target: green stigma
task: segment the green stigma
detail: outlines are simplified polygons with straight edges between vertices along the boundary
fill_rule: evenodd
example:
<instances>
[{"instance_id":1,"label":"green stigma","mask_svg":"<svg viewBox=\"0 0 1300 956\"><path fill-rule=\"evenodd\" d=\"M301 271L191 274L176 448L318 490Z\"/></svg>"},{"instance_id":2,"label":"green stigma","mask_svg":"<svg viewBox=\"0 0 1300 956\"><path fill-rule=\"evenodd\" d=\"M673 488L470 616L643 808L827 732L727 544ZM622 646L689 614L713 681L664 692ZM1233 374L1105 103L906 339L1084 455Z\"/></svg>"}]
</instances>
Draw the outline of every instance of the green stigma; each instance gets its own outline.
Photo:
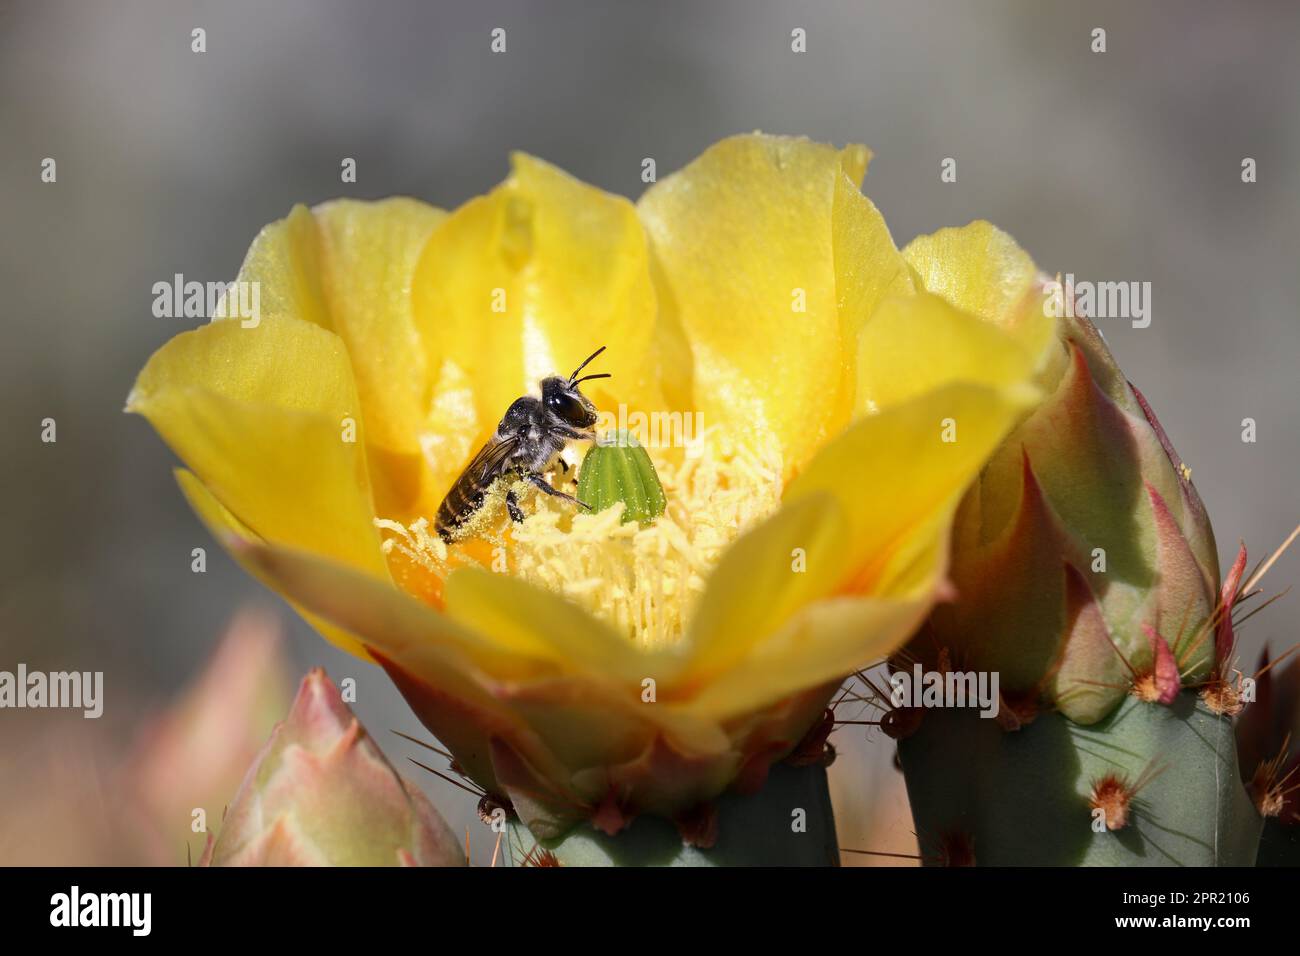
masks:
<instances>
[{"instance_id":1,"label":"green stigma","mask_svg":"<svg viewBox=\"0 0 1300 956\"><path fill-rule=\"evenodd\" d=\"M609 433L590 448L581 465L578 484L578 498L592 509L592 513L598 513L621 501L625 504L622 522L637 520L643 527L665 512L666 497L660 480L646 450L625 429Z\"/></svg>"}]
</instances>

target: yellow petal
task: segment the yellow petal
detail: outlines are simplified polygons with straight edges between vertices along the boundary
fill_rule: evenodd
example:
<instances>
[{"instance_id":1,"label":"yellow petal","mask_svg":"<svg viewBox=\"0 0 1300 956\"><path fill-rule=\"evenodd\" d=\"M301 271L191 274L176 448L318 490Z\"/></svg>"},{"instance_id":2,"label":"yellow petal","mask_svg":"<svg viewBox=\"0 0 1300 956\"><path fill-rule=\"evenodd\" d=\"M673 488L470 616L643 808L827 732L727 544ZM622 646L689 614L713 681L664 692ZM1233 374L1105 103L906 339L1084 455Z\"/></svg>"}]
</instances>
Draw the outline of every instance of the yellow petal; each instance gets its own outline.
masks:
<instances>
[{"instance_id":1,"label":"yellow petal","mask_svg":"<svg viewBox=\"0 0 1300 956\"><path fill-rule=\"evenodd\" d=\"M587 371L612 373L614 378L587 383L583 389L601 409L616 413L619 401L644 410L662 409L654 297L648 273L645 239L631 203L583 184L539 160L516 153L511 176L497 189L458 208L433 232L417 271L414 296L417 315L448 382L472 384L474 413L462 427L478 442L486 438L514 399L536 391L539 379L552 374L567 375L601 345L609 348ZM450 442L457 449L471 442Z\"/></svg>"},{"instance_id":2,"label":"yellow petal","mask_svg":"<svg viewBox=\"0 0 1300 956\"><path fill-rule=\"evenodd\" d=\"M566 668L625 682L640 682L655 655L642 654L610 627L575 604L555 594L508 575L469 566L456 569L447 576L444 593L446 615L475 632L494 635L495 639L566 664Z\"/></svg>"},{"instance_id":3,"label":"yellow petal","mask_svg":"<svg viewBox=\"0 0 1300 956\"><path fill-rule=\"evenodd\" d=\"M263 228L252 244L241 267L238 278L241 282L258 283L260 311L263 317L286 317L299 319L328 329L332 326L322 282L318 229L312 213L304 205L296 205L288 216Z\"/></svg>"},{"instance_id":4,"label":"yellow petal","mask_svg":"<svg viewBox=\"0 0 1300 956\"><path fill-rule=\"evenodd\" d=\"M653 655L640 655L567 602L504 576L461 569L448 577L448 611L443 614L375 579L308 554L246 539L234 543L234 554L251 572L284 595L326 636L344 634L378 654L424 720L434 719L436 732L480 782L492 781L489 739L503 737L551 781L564 781L572 771L590 763L601 768L635 756L659 733L696 755L725 753L729 743L716 724L641 699L641 678L664 673Z\"/></svg>"},{"instance_id":5,"label":"yellow petal","mask_svg":"<svg viewBox=\"0 0 1300 956\"><path fill-rule=\"evenodd\" d=\"M312 554L255 540L234 541L236 555L273 583L275 589L388 656L405 658L427 651L446 661L454 660L460 674L477 673L500 680L520 680L561 673L566 663L535 642L520 642L514 634L477 632L384 582Z\"/></svg>"},{"instance_id":6,"label":"yellow petal","mask_svg":"<svg viewBox=\"0 0 1300 956\"><path fill-rule=\"evenodd\" d=\"M803 500L791 503L735 542L709 576L706 590L692 617L687 641L692 653L686 677L673 687L676 694L692 696L742 658L756 641L774 630L827 586L822 573L835 554L846 546L843 513L833 495L807 495Z\"/></svg>"},{"instance_id":7,"label":"yellow petal","mask_svg":"<svg viewBox=\"0 0 1300 956\"><path fill-rule=\"evenodd\" d=\"M428 413L432 376L424 346L414 318L411 295L413 277L427 239L447 213L413 199L396 198L375 202L336 200L314 209L319 231L322 277L333 328L347 346L367 426L368 443L396 452L419 455L419 437Z\"/></svg>"},{"instance_id":8,"label":"yellow petal","mask_svg":"<svg viewBox=\"0 0 1300 956\"><path fill-rule=\"evenodd\" d=\"M885 573L901 554L909 556L932 547L936 515L949 520L960 497L1009 430L1038 397L1038 392L1023 383L1000 389L975 383L955 382L861 418L821 452L787 490L785 502L789 504L818 493L831 494L839 504L848 540L832 566L818 571L825 576L827 594L846 589L858 593L887 594L891 579Z\"/></svg>"},{"instance_id":9,"label":"yellow petal","mask_svg":"<svg viewBox=\"0 0 1300 956\"><path fill-rule=\"evenodd\" d=\"M438 505L431 491L420 500L426 475L421 448L421 433L427 428L433 382L433 357L414 319L411 297L412 277L429 235L446 213L416 200L401 197L372 202L336 200L310 210L297 205L287 218L265 227L253 243L240 272L239 281L258 284L263 316L303 319L338 333L348 351L371 452L370 461L379 510L386 516L405 518Z\"/></svg>"},{"instance_id":10,"label":"yellow petal","mask_svg":"<svg viewBox=\"0 0 1300 956\"><path fill-rule=\"evenodd\" d=\"M1008 234L982 219L961 227L944 228L932 234L916 237L903 251L902 255L919 276L925 290L940 296L960 309L998 326L1019 340L1030 353L1037 354L1054 333L1056 322L1046 316L1042 307L1043 296L1038 284L1039 272L1032 259Z\"/></svg>"},{"instance_id":11,"label":"yellow petal","mask_svg":"<svg viewBox=\"0 0 1300 956\"><path fill-rule=\"evenodd\" d=\"M858 335L857 399L863 412L877 411L954 382L981 383L997 388L1030 381L1042 357L1033 353L999 327L960 310L935 295L923 294L905 298L891 298L882 303Z\"/></svg>"},{"instance_id":12,"label":"yellow petal","mask_svg":"<svg viewBox=\"0 0 1300 956\"><path fill-rule=\"evenodd\" d=\"M388 579L375 529L357 398L346 353L339 337L315 325L293 319L264 316L255 328L243 328L237 319L224 319L174 337L153 355L139 375L126 409L143 415L224 507L262 538L324 555Z\"/></svg>"},{"instance_id":13,"label":"yellow petal","mask_svg":"<svg viewBox=\"0 0 1300 956\"><path fill-rule=\"evenodd\" d=\"M688 686L702 685L761 648L804 608L821 599L846 594L866 595L906 605L901 611L887 603L869 613L918 621L941 580L946 559L946 539L958 501L985 461L1038 393L1023 385L1001 388L957 381L861 418L823 449L788 489L780 512L736 541L716 568L693 620ZM821 659L814 641L805 649L814 659L800 667L841 667L854 651L835 642L825 645L835 652ZM874 634L862 631L853 667L867 664L881 651ZM900 643L909 635L891 630L889 640ZM795 549L802 549L805 560L799 565ZM778 637L776 646L788 646L788 640Z\"/></svg>"},{"instance_id":14,"label":"yellow petal","mask_svg":"<svg viewBox=\"0 0 1300 956\"><path fill-rule=\"evenodd\" d=\"M896 249L883 218L872 202L859 191L856 182L845 174L836 179L834 214L834 255L843 362L841 392L848 404L837 421L841 426L848 417L861 411L864 403L855 396L860 376L857 370L859 350L857 345L861 331L876 313L881 302L891 296L910 296L914 291L911 272L901 253Z\"/></svg>"},{"instance_id":15,"label":"yellow petal","mask_svg":"<svg viewBox=\"0 0 1300 956\"><path fill-rule=\"evenodd\" d=\"M387 584L313 555L248 540L234 542L236 557L297 607L309 609L308 619L325 633L343 632L374 651L426 725L455 753L459 763L479 782L490 787L494 781L490 741L505 738L533 762L555 773L554 760L529 728L500 700L502 687L557 676L562 672L555 662L532 656L527 650L470 630Z\"/></svg>"},{"instance_id":16,"label":"yellow petal","mask_svg":"<svg viewBox=\"0 0 1300 956\"><path fill-rule=\"evenodd\" d=\"M707 684L694 702L693 711L703 717L725 720L768 706L802 690L840 680L857 669L883 659L911 636L933 603L928 595L893 599L849 597L826 599L805 607L733 665Z\"/></svg>"},{"instance_id":17,"label":"yellow petal","mask_svg":"<svg viewBox=\"0 0 1300 956\"><path fill-rule=\"evenodd\" d=\"M694 359L696 404L710 424L763 441L774 437L784 453L786 475L792 474L848 419L855 349L845 347L842 330L859 326L883 287L899 291L910 284L882 220L869 202L854 194L868 154L863 146L841 150L803 140L754 134L724 139L682 170L649 188L637 207L652 241L660 310L685 331Z\"/></svg>"},{"instance_id":18,"label":"yellow petal","mask_svg":"<svg viewBox=\"0 0 1300 956\"><path fill-rule=\"evenodd\" d=\"M217 540L226 545L232 538L253 541L259 537L226 509L192 472L184 469L175 469L174 474L184 496L199 518ZM320 617L291 599L290 604L322 635L335 645L364 659L371 659L363 646L351 635ZM236 553L236 560L271 590L276 590L276 582Z\"/></svg>"}]
</instances>

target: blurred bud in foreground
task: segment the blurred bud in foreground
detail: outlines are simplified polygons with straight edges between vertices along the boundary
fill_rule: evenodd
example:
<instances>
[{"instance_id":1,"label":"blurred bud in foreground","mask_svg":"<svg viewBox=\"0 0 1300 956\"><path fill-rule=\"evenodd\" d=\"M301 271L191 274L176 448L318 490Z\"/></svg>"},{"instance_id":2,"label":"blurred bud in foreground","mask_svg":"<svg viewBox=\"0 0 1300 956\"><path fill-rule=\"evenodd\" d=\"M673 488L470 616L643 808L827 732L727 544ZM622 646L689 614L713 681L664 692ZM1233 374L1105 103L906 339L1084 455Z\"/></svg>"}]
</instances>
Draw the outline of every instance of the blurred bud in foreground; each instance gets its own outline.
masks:
<instances>
[{"instance_id":1,"label":"blurred bud in foreground","mask_svg":"<svg viewBox=\"0 0 1300 956\"><path fill-rule=\"evenodd\" d=\"M279 620L269 610L243 609L234 617L205 669L169 708L147 722L126 762L117 775L117 795L133 833L133 841L145 858L154 865L184 864L196 832L202 847L203 834L218 824L224 807L232 799L247 769L291 700L292 682L284 655Z\"/></svg>"},{"instance_id":2,"label":"blurred bud in foreground","mask_svg":"<svg viewBox=\"0 0 1300 956\"><path fill-rule=\"evenodd\" d=\"M447 866L464 865L466 859L451 830L422 793L399 776L344 703L337 688L320 668L305 676L288 716L275 730L247 774L215 840L209 839L201 864L221 866Z\"/></svg>"}]
</instances>

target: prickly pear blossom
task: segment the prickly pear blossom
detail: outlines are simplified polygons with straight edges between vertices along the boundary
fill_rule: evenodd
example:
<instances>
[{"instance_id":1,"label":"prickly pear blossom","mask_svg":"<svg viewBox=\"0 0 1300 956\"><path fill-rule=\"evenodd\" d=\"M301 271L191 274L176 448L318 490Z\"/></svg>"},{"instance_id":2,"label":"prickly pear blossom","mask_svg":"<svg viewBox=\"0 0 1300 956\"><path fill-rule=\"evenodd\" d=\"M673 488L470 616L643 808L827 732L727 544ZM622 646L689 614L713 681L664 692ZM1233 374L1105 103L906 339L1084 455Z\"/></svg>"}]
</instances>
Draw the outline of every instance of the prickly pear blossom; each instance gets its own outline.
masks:
<instances>
[{"instance_id":1,"label":"prickly pear blossom","mask_svg":"<svg viewBox=\"0 0 1300 956\"><path fill-rule=\"evenodd\" d=\"M238 279L260 283L261 321L217 320L168 342L142 370L127 407L147 417L187 465L178 478L193 507L251 571L290 599L328 639L385 667L423 722L452 752L459 768L546 838L585 820L612 834L642 813L698 822L724 790L756 790L772 765L797 748L843 676L897 648L927 614L945 582L948 535L956 504L991 452L1040 397L1036 382L1054 343L1048 318L1002 327L975 304L959 307L926 290L925 275L898 252L878 211L859 190L870 152L757 134L726 139L648 190L637 204L598 191L533 158L517 154L504 184L448 214L407 198L298 208L257 236ZM439 501L514 399L606 344L601 379L586 394L618 419L706 423L688 442L637 433L664 488L664 513L643 523L525 496L526 520L513 528L499 506L467 542L446 545L429 531Z\"/></svg>"},{"instance_id":2,"label":"prickly pear blossom","mask_svg":"<svg viewBox=\"0 0 1300 956\"><path fill-rule=\"evenodd\" d=\"M288 717L276 729L247 774L214 839L210 838L201 863L216 866L452 866L465 864L464 853L453 834L423 793L400 777L357 721L324 671L317 669L305 676Z\"/></svg>"}]
</instances>

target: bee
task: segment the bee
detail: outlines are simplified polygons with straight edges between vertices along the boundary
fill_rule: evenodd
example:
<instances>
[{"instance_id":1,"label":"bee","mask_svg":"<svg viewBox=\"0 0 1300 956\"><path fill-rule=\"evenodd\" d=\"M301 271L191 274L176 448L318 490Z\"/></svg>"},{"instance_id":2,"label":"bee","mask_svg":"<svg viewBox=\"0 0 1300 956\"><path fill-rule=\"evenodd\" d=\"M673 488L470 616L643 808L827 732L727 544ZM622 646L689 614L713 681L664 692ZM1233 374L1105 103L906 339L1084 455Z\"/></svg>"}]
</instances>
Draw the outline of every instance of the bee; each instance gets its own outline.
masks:
<instances>
[{"instance_id":1,"label":"bee","mask_svg":"<svg viewBox=\"0 0 1300 956\"><path fill-rule=\"evenodd\" d=\"M527 481L543 492L589 510L588 505L552 486L544 476L570 440L595 440L594 426L598 418L595 405L578 390L581 382L611 377L610 373L591 374L578 378L579 373L606 349L603 345L577 367L567 379L556 376L547 377L540 382L541 398L522 396L510 405L493 435L454 482L438 509L435 526L442 539L448 543L460 536L465 526L485 505L489 491L497 480ZM504 496L511 519L521 523L525 517L512 487Z\"/></svg>"}]
</instances>

